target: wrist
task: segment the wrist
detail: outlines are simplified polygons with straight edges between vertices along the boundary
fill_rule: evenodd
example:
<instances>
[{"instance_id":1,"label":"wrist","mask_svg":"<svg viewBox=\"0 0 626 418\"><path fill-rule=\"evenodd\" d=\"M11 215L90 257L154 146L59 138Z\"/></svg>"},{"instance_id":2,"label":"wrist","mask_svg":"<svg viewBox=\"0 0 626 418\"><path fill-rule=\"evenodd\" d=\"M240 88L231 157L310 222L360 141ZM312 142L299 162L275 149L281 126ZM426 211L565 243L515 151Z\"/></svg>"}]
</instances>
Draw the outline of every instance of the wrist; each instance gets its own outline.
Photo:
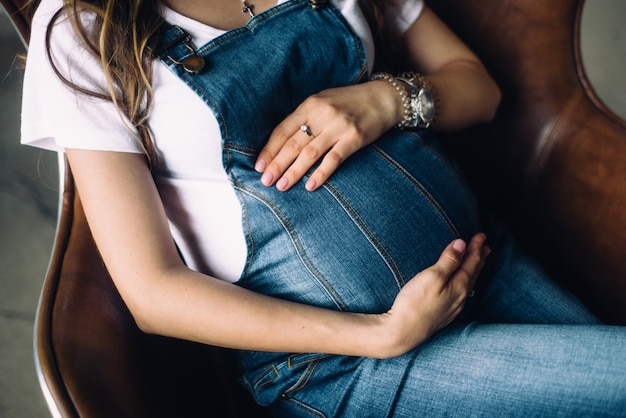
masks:
<instances>
[{"instance_id":1,"label":"wrist","mask_svg":"<svg viewBox=\"0 0 626 418\"><path fill-rule=\"evenodd\" d=\"M438 95L432 83L422 75L414 72L404 72L396 77L397 80L407 85L410 90L409 99L409 105L411 116L410 120L402 127L415 128L427 128L434 122L437 115L438 105Z\"/></svg>"},{"instance_id":2,"label":"wrist","mask_svg":"<svg viewBox=\"0 0 626 418\"><path fill-rule=\"evenodd\" d=\"M395 77L388 73L381 72L372 75L370 80L386 80L395 90L400 113L395 126L400 129L409 128L427 128L434 122L437 115L438 105L438 95L432 83L420 74L413 72L405 72Z\"/></svg>"},{"instance_id":3,"label":"wrist","mask_svg":"<svg viewBox=\"0 0 626 418\"><path fill-rule=\"evenodd\" d=\"M381 72L379 73L375 73L369 78L373 81L380 80L386 82L389 87L393 89L392 103L394 103L393 110L391 113L393 116L391 126L402 127L408 126L411 120L412 114L410 106L410 90L405 83L402 83L395 77L389 73Z\"/></svg>"},{"instance_id":4,"label":"wrist","mask_svg":"<svg viewBox=\"0 0 626 418\"><path fill-rule=\"evenodd\" d=\"M364 330L363 339L357 337L354 341L360 341L354 345L359 348L359 352L355 355L383 359L396 357L406 353L421 343L427 337L420 337L420 329L406 329L399 317L394 316L391 310L389 312L381 314L354 314L361 317L360 322L365 325Z\"/></svg>"}]
</instances>

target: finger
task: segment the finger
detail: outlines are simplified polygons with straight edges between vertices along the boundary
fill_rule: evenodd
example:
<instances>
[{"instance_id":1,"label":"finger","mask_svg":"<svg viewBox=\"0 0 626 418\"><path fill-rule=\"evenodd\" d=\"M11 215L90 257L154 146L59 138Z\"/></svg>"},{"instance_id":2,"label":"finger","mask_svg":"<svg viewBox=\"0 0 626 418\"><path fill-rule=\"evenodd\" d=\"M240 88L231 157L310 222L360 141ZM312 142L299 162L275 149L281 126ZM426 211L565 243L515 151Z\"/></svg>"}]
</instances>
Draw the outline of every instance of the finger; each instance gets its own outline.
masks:
<instances>
[{"instance_id":1,"label":"finger","mask_svg":"<svg viewBox=\"0 0 626 418\"><path fill-rule=\"evenodd\" d=\"M480 233L471 238L464 257L461 264L458 269L451 278L451 286L458 286L458 290L462 299L465 300L473 288L481 270L484 265L485 259L489 252L489 248L485 246L486 235Z\"/></svg>"},{"instance_id":2,"label":"finger","mask_svg":"<svg viewBox=\"0 0 626 418\"><path fill-rule=\"evenodd\" d=\"M294 134L298 132L299 128L305 121L305 116L295 112L288 116L274 128L266 144L260 152L255 165L256 171L263 173L267 168L267 167L280 151L284 145Z\"/></svg>"},{"instance_id":3,"label":"finger","mask_svg":"<svg viewBox=\"0 0 626 418\"><path fill-rule=\"evenodd\" d=\"M452 275L460 266L467 248L466 243L461 239L456 239L449 244L443 251L438 260L432 268L442 277L446 279L450 278Z\"/></svg>"},{"instance_id":4,"label":"finger","mask_svg":"<svg viewBox=\"0 0 626 418\"><path fill-rule=\"evenodd\" d=\"M460 268L470 272L476 271L479 266L484 263L485 258L489 251L485 244L486 240L486 236L482 233L477 233L479 234L474 235L470 241L464 261Z\"/></svg>"},{"instance_id":5,"label":"finger","mask_svg":"<svg viewBox=\"0 0 626 418\"><path fill-rule=\"evenodd\" d=\"M311 142L313 138L298 128L284 143L278 152L271 160L267 161L267 166L261 178L262 183L267 186L271 185L278 179L282 177L290 166L294 163L301 153Z\"/></svg>"},{"instance_id":6,"label":"finger","mask_svg":"<svg viewBox=\"0 0 626 418\"><path fill-rule=\"evenodd\" d=\"M303 148L295 160L287 169L276 185L279 190L285 191L296 183L314 166L333 144L332 140L321 133L320 136L316 138Z\"/></svg>"},{"instance_id":7,"label":"finger","mask_svg":"<svg viewBox=\"0 0 626 418\"><path fill-rule=\"evenodd\" d=\"M262 173L266 170L268 164L273 160L289 137L289 136L283 123L280 123L273 131L268 141L258 155L255 165L255 170Z\"/></svg>"},{"instance_id":8,"label":"finger","mask_svg":"<svg viewBox=\"0 0 626 418\"><path fill-rule=\"evenodd\" d=\"M308 191L314 191L326 182L337 169L348 157L356 152L360 148L356 142L348 140L344 140L336 143L328 153L324 157L318 168L315 169L305 186Z\"/></svg>"}]
</instances>

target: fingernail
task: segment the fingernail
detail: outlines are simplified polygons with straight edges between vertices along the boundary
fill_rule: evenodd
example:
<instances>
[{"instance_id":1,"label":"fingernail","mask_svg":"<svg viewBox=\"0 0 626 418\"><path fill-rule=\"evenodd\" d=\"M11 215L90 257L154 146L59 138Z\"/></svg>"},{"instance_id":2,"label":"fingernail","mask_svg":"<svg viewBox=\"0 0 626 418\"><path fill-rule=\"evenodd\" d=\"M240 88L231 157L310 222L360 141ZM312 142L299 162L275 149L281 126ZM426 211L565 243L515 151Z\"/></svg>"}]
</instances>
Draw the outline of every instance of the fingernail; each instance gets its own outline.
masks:
<instances>
[{"instance_id":1,"label":"fingernail","mask_svg":"<svg viewBox=\"0 0 626 418\"><path fill-rule=\"evenodd\" d=\"M316 189L317 183L314 179L311 178L306 182L305 187L307 191L312 191Z\"/></svg>"},{"instance_id":2,"label":"fingernail","mask_svg":"<svg viewBox=\"0 0 626 418\"><path fill-rule=\"evenodd\" d=\"M268 186L272 184L273 180L274 179L272 174L270 172L266 172L262 175L261 179L261 183L266 186Z\"/></svg>"},{"instance_id":3,"label":"fingernail","mask_svg":"<svg viewBox=\"0 0 626 418\"><path fill-rule=\"evenodd\" d=\"M276 186L278 190L282 191L286 190L289 184L289 180L287 178L283 177L277 182Z\"/></svg>"},{"instance_id":4,"label":"fingernail","mask_svg":"<svg viewBox=\"0 0 626 418\"><path fill-rule=\"evenodd\" d=\"M260 173L264 172L267 166L267 162L263 159L261 158L257 160L255 165L254 167L256 171Z\"/></svg>"},{"instance_id":5,"label":"fingernail","mask_svg":"<svg viewBox=\"0 0 626 418\"><path fill-rule=\"evenodd\" d=\"M465 242L461 239L458 239L453 242L453 248L459 252L462 253L465 251L466 247L466 246Z\"/></svg>"}]
</instances>

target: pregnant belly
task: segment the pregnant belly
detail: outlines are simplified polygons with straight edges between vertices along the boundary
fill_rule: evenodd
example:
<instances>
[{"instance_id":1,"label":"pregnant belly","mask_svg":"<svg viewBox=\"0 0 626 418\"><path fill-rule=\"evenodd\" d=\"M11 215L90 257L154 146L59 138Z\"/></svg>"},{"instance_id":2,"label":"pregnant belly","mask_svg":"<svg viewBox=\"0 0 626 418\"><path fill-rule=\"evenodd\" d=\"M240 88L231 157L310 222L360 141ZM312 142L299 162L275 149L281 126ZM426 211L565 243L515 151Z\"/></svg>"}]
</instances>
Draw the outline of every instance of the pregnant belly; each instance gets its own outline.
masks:
<instances>
[{"instance_id":1,"label":"pregnant belly","mask_svg":"<svg viewBox=\"0 0 626 418\"><path fill-rule=\"evenodd\" d=\"M467 238L480 229L473 196L451 161L434 148L433 140L414 133L393 131L348 159L323 187L314 192L307 192L302 185L296 185L286 193L260 185L250 158L234 159L232 172L243 210L243 224L248 246L248 259L239 284L259 292L287 299L336 309L363 312L381 312L388 309L400 288L417 273L435 262L446 245L456 237Z\"/></svg>"}]
</instances>

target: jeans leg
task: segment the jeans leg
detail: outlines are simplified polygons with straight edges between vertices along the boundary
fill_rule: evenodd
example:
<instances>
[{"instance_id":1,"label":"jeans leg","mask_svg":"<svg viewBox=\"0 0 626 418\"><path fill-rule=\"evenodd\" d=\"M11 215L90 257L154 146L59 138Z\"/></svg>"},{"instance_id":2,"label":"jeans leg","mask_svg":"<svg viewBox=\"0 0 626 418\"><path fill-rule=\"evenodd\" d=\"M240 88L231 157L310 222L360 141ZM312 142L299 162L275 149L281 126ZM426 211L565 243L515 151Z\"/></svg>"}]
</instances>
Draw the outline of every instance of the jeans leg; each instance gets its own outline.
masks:
<instances>
[{"instance_id":1,"label":"jeans leg","mask_svg":"<svg viewBox=\"0 0 626 418\"><path fill-rule=\"evenodd\" d=\"M484 322L491 323L563 324L597 324L601 323L578 299L575 295L563 288L549 278L545 272L533 259L516 248L511 239L507 237L503 245L493 276L482 297L479 319Z\"/></svg>"},{"instance_id":2,"label":"jeans leg","mask_svg":"<svg viewBox=\"0 0 626 418\"><path fill-rule=\"evenodd\" d=\"M471 417L608 417L626 416L626 328L600 325L525 325L473 323L465 326L457 324L444 330L406 355L387 360L334 356L320 361L312 375L292 393L279 399L273 407L278 416L363 417L439 417L448 416Z\"/></svg>"}]
</instances>

